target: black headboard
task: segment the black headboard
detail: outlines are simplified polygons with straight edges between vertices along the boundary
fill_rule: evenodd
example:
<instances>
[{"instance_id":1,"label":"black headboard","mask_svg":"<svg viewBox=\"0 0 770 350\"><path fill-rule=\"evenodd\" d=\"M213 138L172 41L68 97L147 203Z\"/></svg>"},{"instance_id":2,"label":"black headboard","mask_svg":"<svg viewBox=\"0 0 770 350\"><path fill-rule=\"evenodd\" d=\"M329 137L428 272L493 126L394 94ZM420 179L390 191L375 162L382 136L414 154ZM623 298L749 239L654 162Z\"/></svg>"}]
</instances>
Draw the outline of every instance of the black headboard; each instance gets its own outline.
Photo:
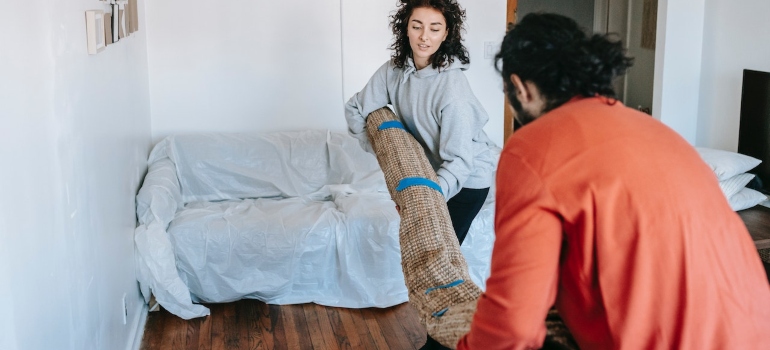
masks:
<instances>
[{"instance_id":1,"label":"black headboard","mask_svg":"<svg viewBox=\"0 0 770 350\"><path fill-rule=\"evenodd\" d=\"M756 174L757 180L753 184L755 188L766 194L770 194L770 72L766 72L744 69L743 74L738 149L738 153L748 155L761 160L761 164L749 172Z\"/></svg>"}]
</instances>

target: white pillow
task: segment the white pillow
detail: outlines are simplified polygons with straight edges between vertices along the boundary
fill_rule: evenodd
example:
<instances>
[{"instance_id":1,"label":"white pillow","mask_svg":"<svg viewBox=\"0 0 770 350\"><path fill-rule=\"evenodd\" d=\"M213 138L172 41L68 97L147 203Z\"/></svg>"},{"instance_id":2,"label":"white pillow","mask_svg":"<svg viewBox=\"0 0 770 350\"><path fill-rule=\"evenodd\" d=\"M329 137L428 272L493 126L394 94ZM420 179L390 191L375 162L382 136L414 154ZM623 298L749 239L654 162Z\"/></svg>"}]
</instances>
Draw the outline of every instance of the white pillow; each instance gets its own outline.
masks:
<instances>
[{"instance_id":1,"label":"white pillow","mask_svg":"<svg viewBox=\"0 0 770 350\"><path fill-rule=\"evenodd\" d=\"M730 205L733 210L737 211L745 209L750 208L768 199L764 194L763 194L755 190L744 187L739 192L732 196L728 200Z\"/></svg>"},{"instance_id":2,"label":"white pillow","mask_svg":"<svg viewBox=\"0 0 770 350\"><path fill-rule=\"evenodd\" d=\"M726 198L730 199L729 198L737 193L751 181L755 176L754 174L745 173L739 174L729 178L723 181L719 181L719 185L724 194Z\"/></svg>"},{"instance_id":3,"label":"white pillow","mask_svg":"<svg viewBox=\"0 0 770 350\"><path fill-rule=\"evenodd\" d=\"M726 180L736 175L747 172L761 163L761 160L745 155L733 152L708 148L696 147L701 157L712 169L720 181Z\"/></svg>"}]
</instances>

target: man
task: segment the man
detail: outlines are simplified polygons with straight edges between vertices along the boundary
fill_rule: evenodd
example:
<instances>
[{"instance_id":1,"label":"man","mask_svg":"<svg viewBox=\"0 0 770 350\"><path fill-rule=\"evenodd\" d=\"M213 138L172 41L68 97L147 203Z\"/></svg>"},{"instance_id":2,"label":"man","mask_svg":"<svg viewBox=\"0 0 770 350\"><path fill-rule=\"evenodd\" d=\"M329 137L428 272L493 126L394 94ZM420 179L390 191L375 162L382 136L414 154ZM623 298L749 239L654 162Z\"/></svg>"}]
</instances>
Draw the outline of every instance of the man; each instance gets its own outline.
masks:
<instances>
[{"instance_id":1,"label":"man","mask_svg":"<svg viewBox=\"0 0 770 350\"><path fill-rule=\"evenodd\" d=\"M487 289L480 299L469 333L458 342L458 349L540 349L545 336L544 317L554 303L581 349L757 349L770 347L770 289L754 244L738 215L732 211L719 188L716 177L690 145L675 132L647 115L625 107L613 98L612 79L630 67L631 60L624 56L621 44L600 36L587 37L573 20L554 14L528 14L507 34L498 55L507 95L521 126L509 140L501 155L497 178L496 237Z\"/></svg>"}]
</instances>

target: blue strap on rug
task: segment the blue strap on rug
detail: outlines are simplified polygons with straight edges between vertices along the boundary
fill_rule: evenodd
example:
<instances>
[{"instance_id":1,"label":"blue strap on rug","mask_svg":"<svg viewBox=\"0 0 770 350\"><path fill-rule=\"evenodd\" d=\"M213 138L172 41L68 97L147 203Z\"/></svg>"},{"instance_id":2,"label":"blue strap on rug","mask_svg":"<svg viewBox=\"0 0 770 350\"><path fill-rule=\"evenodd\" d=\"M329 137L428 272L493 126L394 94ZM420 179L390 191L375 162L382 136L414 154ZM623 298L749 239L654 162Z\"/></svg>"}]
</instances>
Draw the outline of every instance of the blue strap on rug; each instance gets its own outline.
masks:
<instances>
[{"instance_id":1,"label":"blue strap on rug","mask_svg":"<svg viewBox=\"0 0 770 350\"><path fill-rule=\"evenodd\" d=\"M428 288L425 293L426 295L434 290L443 289L454 287L459 285L465 282L465 281L461 279L452 282L448 284L434 287Z\"/></svg>"},{"instance_id":2,"label":"blue strap on rug","mask_svg":"<svg viewBox=\"0 0 770 350\"><path fill-rule=\"evenodd\" d=\"M448 310L450 308L446 308L432 314L433 317L440 317L444 315Z\"/></svg>"},{"instance_id":3,"label":"blue strap on rug","mask_svg":"<svg viewBox=\"0 0 770 350\"><path fill-rule=\"evenodd\" d=\"M401 129L406 130L402 123L400 121L392 120L390 121L386 121L381 124L378 128L379 131L392 128L397 128Z\"/></svg>"},{"instance_id":4,"label":"blue strap on rug","mask_svg":"<svg viewBox=\"0 0 770 350\"><path fill-rule=\"evenodd\" d=\"M399 192L407 188L413 186L425 186L433 189L439 191L443 196L443 192L438 184L429 179L421 177L408 177L400 180L395 190Z\"/></svg>"}]
</instances>

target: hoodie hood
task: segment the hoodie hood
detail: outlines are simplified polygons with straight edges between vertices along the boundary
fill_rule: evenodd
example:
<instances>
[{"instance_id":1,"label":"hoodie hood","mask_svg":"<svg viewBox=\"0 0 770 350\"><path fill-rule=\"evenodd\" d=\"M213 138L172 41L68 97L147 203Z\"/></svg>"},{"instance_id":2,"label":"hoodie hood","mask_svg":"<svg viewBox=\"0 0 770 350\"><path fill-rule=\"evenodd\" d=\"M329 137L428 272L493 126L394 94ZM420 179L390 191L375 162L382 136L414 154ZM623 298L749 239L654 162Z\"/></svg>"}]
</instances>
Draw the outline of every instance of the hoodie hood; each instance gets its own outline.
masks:
<instances>
[{"instance_id":1,"label":"hoodie hood","mask_svg":"<svg viewBox=\"0 0 770 350\"><path fill-rule=\"evenodd\" d=\"M402 83L406 82L411 74L418 78L422 78L432 76L438 74L439 72L443 72L455 69L459 69L463 71L467 70L471 65L463 63L455 56L453 62L446 67L440 68L434 68L431 64L421 70L417 70L412 57L408 57L405 63L404 67L403 78Z\"/></svg>"},{"instance_id":2,"label":"hoodie hood","mask_svg":"<svg viewBox=\"0 0 770 350\"><path fill-rule=\"evenodd\" d=\"M346 105L346 116L351 134L358 138L366 150L371 150L366 127L366 116L384 106L390 105L406 129L422 147L438 178L438 182L446 198L451 198L464 187L478 189L489 187L494 183L494 172L497 162L496 155L490 151L494 145L482 129L489 119L483 107L473 93L464 72L470 66L462 63L456 58L444 68L436 69L430 66L416 71L412 58L408 59L402 67L396 67L392 59L383 64L360 92L355 94Z\"/></svg>"}]
</instances>

